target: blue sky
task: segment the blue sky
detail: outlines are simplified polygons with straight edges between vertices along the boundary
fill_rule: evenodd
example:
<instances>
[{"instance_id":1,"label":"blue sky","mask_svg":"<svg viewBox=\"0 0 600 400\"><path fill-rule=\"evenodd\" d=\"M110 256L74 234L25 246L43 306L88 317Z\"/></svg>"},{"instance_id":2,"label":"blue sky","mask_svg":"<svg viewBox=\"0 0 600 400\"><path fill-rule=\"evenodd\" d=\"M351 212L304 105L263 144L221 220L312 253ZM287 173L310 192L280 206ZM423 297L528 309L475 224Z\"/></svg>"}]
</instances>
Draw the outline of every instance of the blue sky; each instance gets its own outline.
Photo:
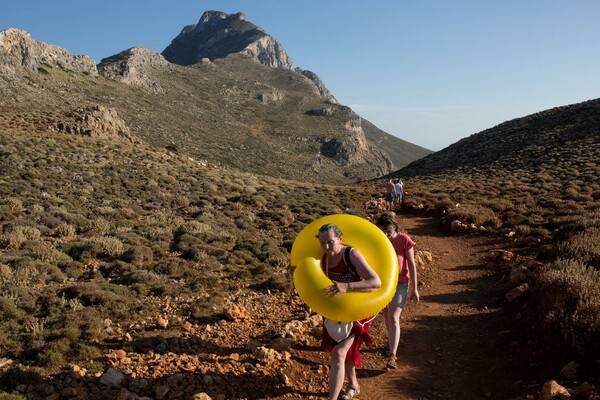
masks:
<instances>
[{"instance_id":1,"label":"blue sky","mask_svg":"<svg viewBox=\"0 0 600 400\"><path fill-rule=\"evenodd\" d=\"M197 23L204 10L215 10L233 13L241 11L254 23L281 42L296 66L316 72L339 101L390 134L432 150L439 150L463 138L508 120L558 106L600 98L600 1L594 0L410 0L375 0L371 1L337 0L233 0L211 1L106 0L100 1L74 0L20 0L3 2L0 14L0 30L12 27L29 31L35 40L63 47L73 54L86 54L98 61L134 46L142 46L160 53L179 33L184 26Z\"/></svg>"}]
</instances>

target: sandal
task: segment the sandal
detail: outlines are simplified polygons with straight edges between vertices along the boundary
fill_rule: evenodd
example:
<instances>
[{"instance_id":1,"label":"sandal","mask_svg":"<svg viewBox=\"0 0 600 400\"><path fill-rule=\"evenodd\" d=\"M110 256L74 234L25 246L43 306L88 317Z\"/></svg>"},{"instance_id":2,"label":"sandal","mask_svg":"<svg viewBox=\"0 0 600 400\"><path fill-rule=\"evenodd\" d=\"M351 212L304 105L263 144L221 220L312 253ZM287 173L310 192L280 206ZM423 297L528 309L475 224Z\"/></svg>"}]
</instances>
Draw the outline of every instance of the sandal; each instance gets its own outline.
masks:
<instances>
[{"instance_id":1,"label":"sandal","mask_svg":"<svg viewBox=\"0 0 600 400\"><path fill-rule=\"evenodd\" d=\"M389 357L386 365L388 369L396 369L397 365L396 361L397 359L398 358L394 355L390 355Z\"/></svg>"},{"instance_id":2,"label":"sandal","mask_svg":"<svg viewBox=\"0 0 600 400\"><path fill-rule=\"evenodd\" d=\"M359 385L353 386L349 384L346 389L341 392L338 398L339 399L344 400L348 400L352 399L360 394L360 389Z\"/></svg>"}]
</instances>

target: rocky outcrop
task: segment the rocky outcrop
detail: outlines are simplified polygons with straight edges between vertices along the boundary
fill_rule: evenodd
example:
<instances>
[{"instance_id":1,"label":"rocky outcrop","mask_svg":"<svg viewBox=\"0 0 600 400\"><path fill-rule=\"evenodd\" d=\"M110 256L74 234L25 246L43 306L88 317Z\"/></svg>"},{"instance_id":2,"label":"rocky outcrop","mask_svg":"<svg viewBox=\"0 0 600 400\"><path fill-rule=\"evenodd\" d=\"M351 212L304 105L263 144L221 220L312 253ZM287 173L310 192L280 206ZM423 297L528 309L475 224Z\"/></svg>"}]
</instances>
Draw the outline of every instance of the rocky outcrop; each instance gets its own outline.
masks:
<instances>
[{"instance_id":1,"label":"rocky outcrop","mask_svg":"<svg viewBox=\"0 0 600 400\"><path fill-rule=\"evenodd\" d=\"M45 70L44 66L57 67L79 73L97 77L98 73L95 62L92 58L86 55L71 55L65 48L40 42L37 42L32 39L29 32L12 28L0 31L0 72L9 75L13 75L19 71L24 69L32 72L42 72Z\"/></svg>"},{"instance_id":2,"label":"rocky outcrop","mask_svg":"<svg viewBox=\"0 0 600 400\"><path fill-rule=\"evenodd\" d=\"M317 74L311 71L307 70L303 70L299 68L295 70L310 80L316 87L318 91L322 98L323 98L332 104L339 104L335 98L330 92Z\"/></svg>"},{"instance_id":3,"label":"rocky outcrop","mask_svg":"<svg viewBox=\"0 0 600 400\"><path fill-rule=\"evenodd\" d=\"M339 138L334 138L326 141L321 148L321 155L331 158L340 163L346 165L370 165L372 172L378 176L388 173L393 169L393 163L387 154L383 151L369 144L361 125L361 118L357 115L351 112L351 118L346 122L344 126L346 134Z\"/></svg>"},{"instance_id":4,"label":"rocky outcrop","mask_svg":"<svg viewBox=\"0 0 600 400\"><path fill-rule=\"evenodd\" d=\"M56 123L48 128L51 130L76 135L124 139L131 140L130 130L126 123L122 120L114 109L99 105L78 109L67 113L63 121Z\"/></svg>"},{"instance_id":5,"label":"rocky outcrop","mask_svg":"<svg viewBox=\"0 0 600 400\"><path fill-rule=\"evenodd\" d=\"M259 94L257 97L260 102L264 104L267 104L282 100L285 96L282 92L274 88L270 91L264 92Z\"/></svg>"},{"instance_id":6,"label":"rocky outcrop","mask_svg":"<svg viewBox=\"0 0 600 400\"><path fill-rule=\"evenodd\" d=\"M213 60L227 57L230 53L241 53L264 65L278 68L293 69L293 63L280 43L257 26L249 22L243 13L230 14L216 11L206 11L202 16L197 24L185 27L181 32L161 54L172 63L183 65L190 65L200 62L204 57Z\"/></svg>"},{"instance_id":7,"label":"rocky outcrop","mask_svg":"<svg viewBox=\"0 0 600 400\"><path fill-rule=\"evenodd\" d=\"M293 69L293 64L282 45L276 40L269 35L265 35L251 43L244 49L240 53L245 55L261 64L276 68L289 69Z\"/></svg>"},{"instance_id":8,"label":"rocky outcrop","mask_svg":"<svg viewBox=\"0 0 600 400\"><path fill-rule=\"evenodd\" d=\"M170 63L161 55L148 49L140 47L133 47L116 55L103 59L98 66L98 71L102 76L128 84L142 87L152 92L165 92L160 84L151 78L150 69L154 67L169 67Z\"/></svg>"}]
</instances>

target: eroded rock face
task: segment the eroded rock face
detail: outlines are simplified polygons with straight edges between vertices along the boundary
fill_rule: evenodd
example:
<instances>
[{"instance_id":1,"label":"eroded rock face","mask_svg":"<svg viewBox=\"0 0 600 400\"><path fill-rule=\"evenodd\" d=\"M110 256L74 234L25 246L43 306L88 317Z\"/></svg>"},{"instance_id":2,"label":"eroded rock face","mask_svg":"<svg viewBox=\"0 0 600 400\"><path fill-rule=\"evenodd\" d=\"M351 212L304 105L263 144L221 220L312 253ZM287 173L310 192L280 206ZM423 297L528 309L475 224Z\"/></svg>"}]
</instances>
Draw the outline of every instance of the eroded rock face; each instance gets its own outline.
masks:
<instances>
[{"instance_id":1,"label":"eroded rock face","mask_svg":"<svg viewBox=\"0 0 600 400\"><path fill-rule=\"evenodd\" d=\"M149 72L151 68L156 67L168 68L170 64L163 56L151 50L140 47L133 47L116 55L103 59L98 66L98 71L102 76L128 84L139 86L147 89L152 92L160 93L164 92L164 88L154 80Z\"/></svg>"},{"instance_id":2,"label":"eroded rock face","mask_svg":"<svg viewBox=\"0 0 600 400\"><path fill-rule=\"evenodd\" d=\"M166 60L181 65L190 65L200 62L204 57L211 60L223 58L232 53L241 53L264 65L286 69L294 69L293 62L280 43L257 26L248 21L243 13L230 14L216 11L206 11L202 16L197 24L186 26L181 32L162 53Z\"/></svg>"},{"instance_id":3,"label":"eroded rock face","mask_svg":"<svg viewBox=\"0 0 600 400\"><path fill-rule=\"evenodd\" d=\"M33 72L38 72L43 70L45 65L53 67L55 66L67 70L96 77L98 73L95 62L92 58L86 55L71 55L65 48L36 41L32 39L29 32L12 28L0 31L0 72L10 75L14 74L23 69Z\"/></svg>"},{"instance_id":4,"label":"eroded rock face","mask_svg":"<svg viewBox=\"0 0 600 400\"><path fill-rule=\"evenodd\" d=\"M340 163L346 165L368 164L372 169L379 176L389 172L393 167L393 163L386 153L370 145L366 138L364 131L361 124L361 118L357 115L351 112L351 117L344 125L347 134L340 139L335 138L327 141L321 146L321 155L331 158Z\"/></svg>"}]
</instances>

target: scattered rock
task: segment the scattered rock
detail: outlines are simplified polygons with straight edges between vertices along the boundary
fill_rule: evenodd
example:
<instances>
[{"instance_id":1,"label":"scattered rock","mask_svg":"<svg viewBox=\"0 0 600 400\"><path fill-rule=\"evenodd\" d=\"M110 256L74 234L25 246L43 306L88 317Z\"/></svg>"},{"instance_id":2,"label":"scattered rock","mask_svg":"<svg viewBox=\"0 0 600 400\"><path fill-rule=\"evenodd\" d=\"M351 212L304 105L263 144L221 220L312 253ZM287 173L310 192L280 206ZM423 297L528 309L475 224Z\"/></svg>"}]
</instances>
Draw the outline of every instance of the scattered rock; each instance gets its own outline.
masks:
<instances>
[{"instance_id":1,"label":"scattered rock","mask_svg":"<svg viewBox=\"0 0 600 400\"><path fill-rule=\"evenodd\" d=\"M157 319L157 326L163 329L165 329L168 327L169 323L169 321L163 317L161 316L160 315Z\"/></svg>"},{"instance_id":2,"label":"scattered rock","mask_svg":"<svg viewBox=\"0 0 600 400\"><path fill-rule=\"evenodd\" d=\"M549 381L545 382L540 393L540 400L553 400L566 399L571 397L569 391L564 387L560 385L554 380Z\"/></svg>"},{"instance_id":3,"label":"scattered rock","mask_svg":"<svg viewBox=\"0 0 600 400\"><path fill-rule=\"evenodd\" d=\"M517 302L520 299L530 291L530 287L528 283L524 283L512 289L508 292L505 295L506 300L511 303Z\"/></svg>"},{"instance_id":4,"label":"scattered rock","mask_svg":"<svg viewBox=\"0 0 600 400\"><path fill-rule=\"evenodd\" d=\"M229 306L225 311L226 318L232 321L237 321L246 319L247 317L245 308L242 306L234 305Z\"/></svg>"},{"instance_id":5,"label":"scattered rock","mask_svg":"<svg viewBox=\"0 0 600 400\"><path fill-rule=\"evenodd\" d=\"M578 377L578 373L579 363L575 362L576 361L572 361L568 363L560 370L560 371L559 375L565 378L572 379L574 379Z\"/></svg>"},{"instance_id":6,"label":"scattered rock","mask_svg":"<svg viewBox=\"0 0 600 400\"><path fill-rule=\"evenodd\" d=\"M109 368L105 372L100 379L100 383L110 387L119 386L123 381L125 377L120 371L114 368Z\"/></svg>"}]
</instances>

